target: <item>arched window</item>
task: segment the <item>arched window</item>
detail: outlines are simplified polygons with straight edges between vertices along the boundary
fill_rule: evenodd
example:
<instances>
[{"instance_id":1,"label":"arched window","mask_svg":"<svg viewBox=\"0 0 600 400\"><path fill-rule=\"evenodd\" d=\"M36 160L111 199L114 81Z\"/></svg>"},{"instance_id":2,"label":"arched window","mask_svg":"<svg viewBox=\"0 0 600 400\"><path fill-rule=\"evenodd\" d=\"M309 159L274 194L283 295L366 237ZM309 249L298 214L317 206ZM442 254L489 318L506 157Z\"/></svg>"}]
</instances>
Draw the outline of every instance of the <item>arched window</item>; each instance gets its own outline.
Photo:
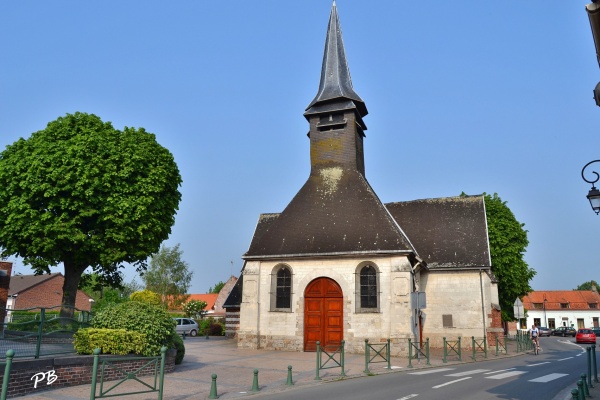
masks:
<instances>
[{"instance_id":1,"label":"arched window","mask_svg":"<svg viewBox=\"0 0 600 400\"><path fill-rule=\"evenodd\" d=\"M379 280L377 267L370 263L365 264L361 264L357 269L356 274L356 312L379 312Z\"/></svg>"},{"instance_id":2,"label":"arched window","mask_svg":"<svg viewBox=\"0 0 600 400\"><path fill-rule=\"evenodd\" d=\"M291 311L292 277L292 273L290 268L285 265L279 265L274 268L271 277L271 311Z\"/></svg>"}]
</instances>

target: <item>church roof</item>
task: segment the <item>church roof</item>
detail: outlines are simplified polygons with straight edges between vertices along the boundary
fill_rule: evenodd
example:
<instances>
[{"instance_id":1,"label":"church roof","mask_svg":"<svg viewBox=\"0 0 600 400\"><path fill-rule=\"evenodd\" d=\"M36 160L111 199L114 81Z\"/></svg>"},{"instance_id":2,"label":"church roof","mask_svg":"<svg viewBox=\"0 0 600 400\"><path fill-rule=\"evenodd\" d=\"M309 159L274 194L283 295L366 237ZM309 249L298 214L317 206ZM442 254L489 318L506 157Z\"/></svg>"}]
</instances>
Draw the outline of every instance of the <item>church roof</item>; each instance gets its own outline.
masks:
<instances>
[{"instance_id":1,"label":"church roof","mask_svg":"<svg viewBox=\"0 0 600 400\"><path fill-rule=\"evenodd\" d=\"M387 208L412 241L420 257L426 262L430 270L449 268L489 267L491 264L484 199L483 195L426 199L385 204Z\"/></svg>"},{"instance_id":2,"label":"church roof","mask_svg":"<svg viewBox=\"0 0 600 400\"><path fill-rule=\"evenodd\" d=\"M338 167L322 169L318 174L311 174L308 180L291 202L281 214L262 214L259 220L249 249L243 258L248 259L258 258L364 254L414 253L414 248L404 233L381 202L365 178L357 172Z\"/></svg>"},{"instance_id":3,"label":"church roof","mask_svg":"<svg viewBox=\"0 0 600 400\"><path fill-rule=\"evenodd\" d=\"M344 109L351 108L357 108L362 118L368 113L365 103L354 91L344 48L341 29L336 5L334 0L332 7L327 32L319 88L317 94L307 108L305 115L324 111L324 107L330 109L340 106ZM350 105L348 99L352 102ZM337 104L330 104L333 102Z\"/></svg>"}]
</instances>

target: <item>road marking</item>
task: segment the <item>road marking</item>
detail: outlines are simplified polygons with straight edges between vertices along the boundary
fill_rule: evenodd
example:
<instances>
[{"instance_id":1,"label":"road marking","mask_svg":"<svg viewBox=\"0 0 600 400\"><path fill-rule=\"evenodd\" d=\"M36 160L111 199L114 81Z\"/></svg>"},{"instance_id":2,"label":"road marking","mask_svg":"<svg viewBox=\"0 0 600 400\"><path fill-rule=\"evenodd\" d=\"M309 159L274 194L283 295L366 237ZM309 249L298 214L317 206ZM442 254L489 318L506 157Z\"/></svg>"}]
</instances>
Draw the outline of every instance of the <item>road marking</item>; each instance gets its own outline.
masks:
<instances>
[{"instance_id":1,"label":"road marking","mask_svg":"<svg viewBox=\"0 0 600 400\"><path fill-rule=\"evenodd\" d=\"M485 373L484 375L496 374L497 373L508 371L514 370L516 368L510 368L506 369L495 371Z\"/></svg>"},{"instance_id":2,"label":"road marking","mask_svg":"<svg viewBox=\"0 0 600 400\"><path fill-rule=\"evenodd\" d=\"M445 375L445 376L456 377L470 375L476 374L489 371L490 370L484 369L476 369L478 370L474 370L463 372L457 373Z\"/></svg>"},{"instance_id":3,"label":"road marking","mask_svg":"<svg viewBox=\"0 0 600 400\"><path fill-rule=\"evenodd\" d=\"M418 396L418 394L412 394L398 399L396 400L407 400Z\"/></svg>"},{"instance_id":4,"label":"road marking","mask_svg":"<svg viewBox=\"0 0 600 400\"><path fill-rule=\"evenodd\" d=\"M404 367L398 366L391 366L391 369L400 369ZM385 366L384 368L386 368Z\"/></svg>"},{"instance_id":5,"label":"road marking","mask_svg":"<svg viewBox=\"0 0 600 400\"><path fill-rule=\"evenodd\" d=\"M527 373L527 371L512 371L508 372L505 372L505 373L493 376L489 376L485 378L489 379L502 379L507 378L518 375Z\"/></svg>"},{"instance_id":6,"label":"road marking","mask_svg":"<svg viewBox=\"0 0 600 400\"><path fill-rule=\"evenodd\" d=\"M407 374L416 375L420 375L436 373L441 372L454 370L456 368L441 368L439 369L429 369L422 371L409 373Z\"/></svg>"},{"instance_id":7,"label":"road marking","mask_svg":"<svg viewBox=\"0 0 600 400\"><path fill-rule=\"evenodd\" d=\"M561 361L568 360L573 358L575 357L568 357L566 358L557 360L557 361Z\"/></svg>"},{"instance_id":8,"label":"road marking","mask_svg":"<svg viewBox=\"0 0 600 400\"><path fill-rule=\"evenodd\" d=\"M463 378L452 381L442 384L435 386L431 387L434 389L435 389L459 382L464 380L471 379L471 377L467 377Z\"/></svg>"},{"instance_id":9,"label":"road marking","mask_svg":"<svg viewBox=\"0 0 600 400\"><path fill-rule=\"evenodd\" d=\"M537 378L528 381L531 382L538 382L545 383L566 376L568 376L568 374L554 373Z\"/></svg>"},{"instance_id":10,"label":"road marking","mask_svg":"<svg viewBox=\"0 0 600 400\"><path fill-rule=\"evenodd\" d=\"M551 362L541 362L541 363L526 365L529 367L537 366L550 363Z\"/></svg>"}]
</instances>

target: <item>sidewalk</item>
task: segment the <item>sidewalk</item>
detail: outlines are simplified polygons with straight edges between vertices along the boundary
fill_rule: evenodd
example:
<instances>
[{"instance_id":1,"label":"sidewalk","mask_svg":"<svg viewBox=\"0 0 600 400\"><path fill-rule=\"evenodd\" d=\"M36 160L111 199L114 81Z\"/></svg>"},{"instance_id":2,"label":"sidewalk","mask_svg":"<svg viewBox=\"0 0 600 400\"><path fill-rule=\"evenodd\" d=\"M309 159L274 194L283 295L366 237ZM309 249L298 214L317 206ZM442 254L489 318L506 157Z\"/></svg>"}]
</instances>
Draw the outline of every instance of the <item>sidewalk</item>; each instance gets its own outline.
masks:
<instances>
[{"instance_id":1,"label":"sidewalk","mask_svg":"<svg viewBox=\"0 0 600 400\"><path fill-rule=\"evenodd\" d=\"M217 393L220 399L228 399L244 397L252 394L254 370L258 368L258 381L260 393L287 390L292 388L286 384L288 373L288 366L292 365L292 376L294 387L318 384L322 382L341 379L341 367L326 369L319 372L322 381L316 380L316 352L290 352L238 349L235 340L218 337L212 337L208 340L203 337L196 337L185 340L186 353L183 363L177 366L174 372L165 374L163 400L207 399L210 393L213 373L217 375ZM19 397L28 400L45 400L49 399L72 400L90 399L91 384L71 387L51 389L40 393ZM458 362L456 356L448 358L448 364L443 363L443 353L440 348L431 352L431 366L427 366L425 359L412 361L413 369L470 362L472 353L462 352L462 362ZM364 376L365 358L364 354L345 354L345 369L346 379ZM380 374L403 370L409 370L407 358L394 357L391 361L392 369L387 371L387 362L371 363L369 369L371 374ZM130 391L140 391L143 387L138 383L129 381L115 389L115 394ZM144 400L157 399L158 393L128 395L126 400ZM495 349L488 351L488 359L517 356L514 351L506 355L495 356ZM483 353L477 355L477 361L483 360ZM152 378L141 378L148 382ZM325 354L322 362L326 361Z\"/></svg>"}]
</instances>

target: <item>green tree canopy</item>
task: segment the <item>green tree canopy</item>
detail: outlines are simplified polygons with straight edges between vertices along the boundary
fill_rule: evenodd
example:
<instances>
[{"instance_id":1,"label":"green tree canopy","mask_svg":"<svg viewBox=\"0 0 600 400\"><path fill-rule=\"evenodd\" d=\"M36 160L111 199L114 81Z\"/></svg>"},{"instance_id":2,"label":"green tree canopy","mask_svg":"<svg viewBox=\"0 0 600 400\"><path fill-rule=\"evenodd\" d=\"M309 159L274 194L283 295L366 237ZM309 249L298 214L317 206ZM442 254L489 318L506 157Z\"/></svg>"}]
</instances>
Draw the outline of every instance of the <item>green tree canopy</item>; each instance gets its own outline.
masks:
<instances>
[{"instance_id":1,"label":"green tree canopy","mask_svg":"<svg viewBox=\"0 0 600 400\"><path fill-rule=\"evenodd\" d=\"M210 287L208 293L211 294L218 294L224 286L226 284L220 280L218 283L213 286L215 287Z\"/></svg>"},{"instance_id":2,"label":"green tree canopy","mask_svg":"<svg viewBox=\"0 0 600 400\"><path fill-rule=\"evenodd\" d=\"M189 269L188 265L182 258L183 252L178 244L171 248L163 245L158 253L151 257L149 269L141 276L147 289L156 293L161 297L163 305L169 309L177 309L189 298L189 294L187 294L193 274Z\"/></svg>"},{"instance_id":3,"label":"green tree canopy","mask_svg":"<svg viewBox=\"0 0 600 400\"><path fill-rule=\"evenodd\" d=\"M573 290L585 290L587 291L592 290L592 286L594 286L598 291L598 284L596 281L592 280L580 284L576 289Z\"/></svg>"},{"instance_id":4,"label":"green tree canopy","mask_svg":"<svg viewBox=\"0 0 600 400\"><path fill-rule=\"evenodd\" d=\"M148 256L158 251L160 245L170 234L181 195L178 189L181 182L180 174L172 154L156 142L155 135L140 129L125 127L121 132L95 115L76 112L50 122L45 129L34 133L27 139L22 138L6 148L0 155L0 244L2 254L19 256L39 274L48 273L51 266L64 265L63 305L74 306L79 279L88 266L107 282L120 283L123 277L118 272L124 263L129 263L139 271L145 270ZM63 314L69 314L69 308L63 308Z\"/></svg>"},{"instance_id":5,"label":"green tree canopy","mask_svg":"<svg viewBox=\"0 0 600 400\"><path fill-rule=\"evenodd\" d=\"M492 195L484 194L492 265L492 271L499 281L498 286L499 298L503 321L514 321L513 305L517 297L521 297L532 291L529 283L536 273L523 259L528 243L527 232L524 228L524 224L520 223L506 204L497 194Z\"/></svg>"}]
</instances>

